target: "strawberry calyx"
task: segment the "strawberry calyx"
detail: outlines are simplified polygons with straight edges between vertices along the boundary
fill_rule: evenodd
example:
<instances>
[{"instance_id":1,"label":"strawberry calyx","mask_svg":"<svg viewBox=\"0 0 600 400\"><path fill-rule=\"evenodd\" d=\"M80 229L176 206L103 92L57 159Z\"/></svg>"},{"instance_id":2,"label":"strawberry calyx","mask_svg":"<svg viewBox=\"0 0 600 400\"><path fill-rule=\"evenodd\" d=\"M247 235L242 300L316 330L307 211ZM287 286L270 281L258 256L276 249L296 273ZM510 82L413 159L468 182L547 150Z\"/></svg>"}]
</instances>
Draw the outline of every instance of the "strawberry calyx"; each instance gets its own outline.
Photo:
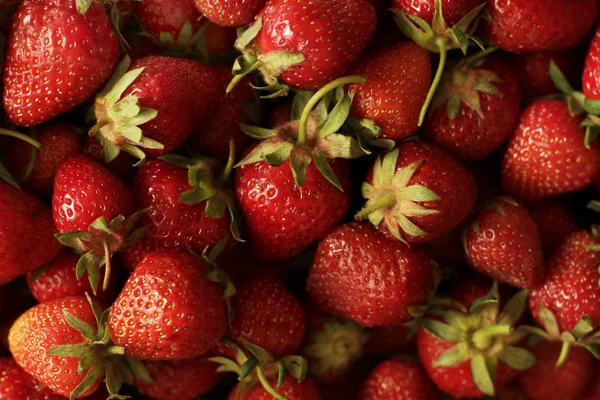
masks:
<instances>
[{"instance_id":1,"label":"strawberry calyx","mask_svg":"<svg viewBox=\"0 0 600 400\"><path fill-rule=\"evenodd\" d=\"M227 338L222 338L221 343L231 347L235 353L235 360L225 357L212 357L208 360L220 364L216 372L231 372L237 374L241 384L237 386L239 393L243 393L259 383L260 383L267 392L277 400L290 400L281 394L269 383L268 378L276 376L277 388L281 387L288 375L300 382L306 377L307 371L307 362L303 357L292 355L286 356L277 361L267 352L262 348L254 344L243 338L240 339L243 345L248 350L249 356L239 345Z\"/></svg>"},{"instance_id":2,"label":"strawberry calyx","mask_svg":"<svg viewBox=\"0 0 600 400\"><path fill-rule=\"evenodd\" d=\"M78 344L58 345L48 350L47 354L62 357L75 357L80 359L77 369L77 374L86 373L85 377L69 396L71 400L80 396L92 387L94 383L104 378L109 394L108 399L126 399L131 397L118 394L123 384L133 384L136 377L150 384L154 383L143 363L125 354L125 348L114 345L111 340L109 330L107 325L110 308L104 311L92 300L86 292L86 297L94 314L96 321L96 328L94 328L65 310L64 315L66 323L81 333L84 342Z\"/></svg>"},{"instance_id":3,"label":"strawberry calyx","mask_svg":"<svg viewBox=\"0 0 600 400\"><path fill-rule=\"evenodd\" d=\"M449 27L443 17L441 0L435 0L432 24L413 14L392 9L394 19L400 30L409 38L417 44L430 52L439 53L440 59L434 79L426 99L422 107L417 126L422 126L427 111L439 84L446 64L448 50L459 49L466 55L471 41L485 51L483 43L473 35L477 28L481 12L485 8L485 3L476 7L465 15L456 25Z\"/></svg>"},{"instance_id":4,"label":"strawberry calyx","mask_svg":"<svg viewBox=\"0 0 600 400\"><path fill-rule=\"evenodd\" d=\"M150 108L140 107L138 96L132 95L121 98L123 94L140 75L143 71L144 67L127 71L131 63L130 57L126 56L119 64L106 86L96 97L93 111L97 122L89 131L89 136L96 136L103 146L105 158L105 162L109 163L115 159L122 150L141 160L136 166L141 165L147 157L140 148L157 149L164 149L163 145L157 141L144 137L140 126L155 118L158 112Z\"/></svg>"},{"instance_id":5,"label":"strawberry calyx","mask_svg":"<svg viewBox=\"0 0 600 400\"><path fill-rule=\"evenodd\" d=\"M535 364L535 357L532 353L517 345L528 335L527 331L514 328L525 310L528 292L523 290L514 295L500 311L498 285L495 281L490 291L483 297L476 300L471 306L469 310L440 307L432 307L428 312L429 317L424 317L420 322L421 326L439 339L457 344L440 356L434 363L434 367L449 367L457 365L466 361L470 361L473 380L480 391L489 396L494 396L494 377L499 359L515 370L526 370Z\"/></svg>"},{"instance_id":6,"label":"strawberry calyx","mask_svg":"<svg viewBox=\"0 0 600 400\"><path fill-rule=\"evenodd\" d=\"M439 196L430 189L422 185L410 185L410 181L423 161L416 161L396 172L399 149L387 153L382 159L379 155L374 164L373 183L364 182L361 189L363 196L367 201L365 207L355 215L357 220L368 219L374 226L379 227L381 222L396 239L406 243L405 235L416 237L428 235L427 233L410 220L410 217L426 216L440 213L435 209L426 207L423 203L427 203L440 200Z\"/></svg>"},{"instance_id":7,"label":"strawberry calyx","mask_svg":"<svg viewBox=\"0 0 600 400\"><path fill-rule=\"evenodd\" d=\"M36 139L36 133L35 128L30 128L30 136L17 131L4 128L0 128L0 136L12 137L23 141L31 145L31 154L24 175L18 179L14 178L1 162L0 165L0 179L1 179L18 189L20 189L19 182L24 182L29 178L34 166L38 150L43 146Z\"/></svg>"},{"instance_id":8,"label":"strawberry calyx","mask_svg":"<svg viewBox=\"0 0 600 400\"><path fill-rule=\"evenodd\" d=\"M96 296L100 278L99 268L105 266L105 272L102 286L104 290L108 288L111 270L111 263L112 255L137 241L145 233L146 227L135 229L140 217L150 209L143 209L126 218L122 215L117 216L108 224L103 216L95 220L88 228L88 232L78 231L54 234L56 238L64 245L83 253L76 266L76 277L80 280L86 271L94 294Z\"/></svg>"}]
</instances>

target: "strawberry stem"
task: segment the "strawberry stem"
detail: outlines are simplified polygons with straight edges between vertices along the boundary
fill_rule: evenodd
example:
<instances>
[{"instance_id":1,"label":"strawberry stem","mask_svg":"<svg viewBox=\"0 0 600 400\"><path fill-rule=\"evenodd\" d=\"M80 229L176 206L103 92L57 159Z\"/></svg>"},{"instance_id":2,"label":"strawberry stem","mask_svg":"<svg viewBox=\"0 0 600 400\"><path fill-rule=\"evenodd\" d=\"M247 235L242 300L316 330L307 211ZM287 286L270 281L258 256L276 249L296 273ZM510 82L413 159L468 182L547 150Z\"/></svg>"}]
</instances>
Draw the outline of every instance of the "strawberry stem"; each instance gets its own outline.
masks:
<instances>
[{"instance_id":1,"label":"strawberry stem","mask_svg":"<svg viewBox=\"0 0 600 400\"><path fill-rule=\"evenodd\" d=\"M249 69L242 74L234 75L234 76L230 82L226 89L226 93L229 94L242 79L247 75L252 72L256 70L258 70L261 65L261 61L256 61L253 65L249 67Z\"/></svg>"},{"instance_id":2,"label":"strawberry stem","mask_svg":"<svg viewBox=\"0 0 600 400\"><path fill-rule=\"evenodd\" d=\"M269 383L264 374L263 368L259 365L256 369L257 376L264 389L272 396L276 399L281 400L289 400L288 398L278 393Z\"/></svg>"},{"instance_id":3,"label":"strawberry stem","mask_svg":"<svg viewBox=\"0 0 600 400\"><path fill-rule=\"evenodd\" d=\"M29 136L16 131L11 130L3 128L0 128L0 135L5 136L13 137L24 141L28 143L38 149L40 149L42 145L37 141Z\"/></svg>"},{"instance_id":4,"label":"strawberry stem","mask_svg":"<svg viewBox=\"0 0 600 400\"><path fill-rule=\"evenodd\" d=\"M20 182L23 183L27 181L31 175L33 171L37 157L38 148L32 145L30 152L30 156L26 168L22 177L21 178ZM30 136L33 140L37 140L36 129L34 127L30 129Z\"/></svg>"},{"instance_id":5,"label":"strawberry stem","mask_svg":"<svg viewBox=\"0 0 600 400\"><path fill-rule=\"evenodd\" d=\"M103 240L103 245L105 257L105 273L103 283L103 290L106 291L108 290L110 276L111 270L111 255L109 246L107 240Z\"/></svg>"},{"instance_id":6,"label":"strawberry stem","mask_svg":"<svg viewBox=\"0 0 600 400\"><path fill-rule=\"evenodd\" d=\"M235 161L235 143L233 139L229 139L229 154L228 158L227 163L222 174L221 175L218 179L218 180L220 184L224 184L229 178L233 169L233 168Z\"/></svg>"},{"instance_id":7,"label":"strawberry stem","mask_svg":"<svg viewBox=\"0 0 600 400\"><path fill-rule=\"evenodd\" d=\"M491 341L493 336L505 334L510 333L513 328L509 325L496 325L480 329L474 332L472 337L472 341L478 349L482 350L486 349L491 345Z\"/></svg>"},{"instance_id":8,"label":"strawberry stem","mask_svg":"<svg viewBox=\"0 0 600 400\"><path fill-rule=\"evenodd\" d=\"M439 50L440 58L436 74L421 110L419 117L418 124L419 128L422 125L427 112L428 108L431 103L433 99L438 86L441 80L445 66L447 58L446 39L442 37L436 39L436 43Z\"/></svg>"},{"instance_id":9,"label":"strawberry stem","mask_svg":"<svg viewBox=\"0 0 600 400\"><path fill-rule=\"evenodd\" d=\"M300 120L298 134L298 138L296 144L301 146L306 143L306 131L308 118L310 114L319 101L328 93L338 87L353 83L362 83L367 82L367 78L355 75L340 78L333 81L323 87L312 96L304 108Z\"/></svg>"},{"instance_id":10,"label":"strawberry stem","mask_svg":"<svg viewBox=\"0 0 600 400\"><path fill-rule=\"evenodd\" d=\"M376 201L370 205L364 208L355 215L356 220L362 220L367 218L371 213L380 209L394 205L396 203L396 199L394 195L388 193L380 198Z\"/></svg>"}]
</instances>

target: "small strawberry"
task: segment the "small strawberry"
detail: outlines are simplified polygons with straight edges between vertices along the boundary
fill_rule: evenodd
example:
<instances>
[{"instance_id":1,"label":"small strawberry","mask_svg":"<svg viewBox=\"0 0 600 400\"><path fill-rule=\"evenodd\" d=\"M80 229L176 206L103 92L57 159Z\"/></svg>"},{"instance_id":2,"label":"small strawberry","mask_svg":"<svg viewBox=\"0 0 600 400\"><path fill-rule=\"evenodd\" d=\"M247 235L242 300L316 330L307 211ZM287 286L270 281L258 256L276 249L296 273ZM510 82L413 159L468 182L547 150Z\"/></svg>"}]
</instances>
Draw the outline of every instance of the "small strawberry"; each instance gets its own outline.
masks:
<instances>
[{"instance_id":1,"label":"small strawberry","mask_svg":"<svg viewBox=\"0 0 600 400\"><path fill-rule=\"evenodd\" d=\"M413 353L416 348L416 326L412 325L402 325L383 327L375 327L368 331L369 339L364 348L364 355L367 357L384 358L392 354Z\"/></svg>"},{"instance_id":2,"label":"small strawberry","mask_svg":"<svg viewBox=\"0 0 600 400\"><path fill-rule=\"evenodd\" d=\"M494 279L520 288L529 289L537 285L542 279L544 275L544 263L541 240L537 225L525 207L507 197L499 197L485 205L475 216L469 228L465 231L463 239L464 248L469 264L477 271Z\"/></svg>"},{"instance_id":3,"label":"small strawberry","mask_svg":"<svg viewBox=\"0 0 600 400\"><path fill-rule=\"evenodd\" d=\"M596 0L574 0L570 1L558 0L549 0L542 3L532 2L528 0L515 0L508 2L494 0L486 0L488 16L484 25L486 36L494 46L506 51L517 52L532 52L548 50L562 50L573 46L581 40L594 23L598 14L598 5Z\"/></svg>"},{"instance_id":4,"label":"small strawberry","mask_svg":"<svg viewBox=\"0 0 600 400\"><path fill-rule=\"evenodd\" d=\"M379 363L364 381L356 399L359 400L441 400L442 396L423 370L421 366L411 360L392 359Z\"/></svg>"},{"instance_id":5,"label":"small strawberry","mask_svg":"<svg viewBox=\"0 0 600 400\"><path fill-rule=\"evenodd\" d=\"M538 227L543 248L546 253L551 253L555 249L569 236L573 233L579 230L579 223L573 214L563 205L557 199L549 199L533 203L528 206L531 216Z\"/></svg>"},{"instance_id":6,"label":"small strawberry","mask_svg":"<svg viewBox=\"0 0 600 400\"><path fill-rule=\"evenodd\" d=\"M308 377L300 382L296 380L287 378L281 386L277 387L277 391L278 395L268 391L262 385L256 385L245 391L239 390L239 384L233 388L227 400L271 400L274 398L278 399L297 400L321 400L322 398L318 386ZM269 378L269 384L276 387L274 378Z\"/></svg>"},{"instance_id":7,"label":"small strawberry","mask_svg":"<svg viewBox=\"0 0 600 400\"><path fill-rule=\"evenodd\" d=\"M309 273L307 289L312 299L320 309L333 316L350 319L366 327L377 326L390 326L408 322L420 315L427 304L437 284L438 276L437 266L418 245L410 247L399 241L387 237L368 223L348 223L340 226L329 233L319 244L313 265Z\"/></svg>"},{"instance_id":8,"label":"small strawberry","mask_svg":"<svg viewBox=\"0 0 600 400\"><path fill-rule=\"evenodd\" d=\"M78 134L68 125L48 125L38 127L34 138L42 145L39 150L24 141L15 141L7 150L7 168L18 180L23 188L36 196L47 198L52 195L55 174L60 164L68 157L81 152L81 144Z\"/></svg>"},{"instance_id":9,"label":"small strawberry","mask_svg":"<svg viewBox=\"0 0 600 400\"><path fill-rule=\"evenodd\" d=\"M439 145L458 158L467 161L477 161L490 155L512 134L518 121L521 99L517 78L510 66L497 56L482 58L481 54L465 59L453 68L445 72L425 122L422 137Z\"/></svg>"},{"instance_id":10,"label":"small strawberry","mask_svg":"<svg viewBox=\"0 0 600 400\"><path fill-rule=\"evenodd\" d=\"M582 189L593 183L600 174L600 144L593 142L586 148L585 130L579 127L583 120L583 116L572 116L566 103L558 100L540 100L531 104L522 111L516 130L509 142L504 157L502 175L502 182L505 192L520 201L531 202Z\"/></svg>"},{"instance_id":11,"label":"small strawberry","mask_svg":"<svg viewBox=\"0 0 600 400\"><path fill-rule=\"evenodd\" d=\"M98 91L116 66L118 54L118 42L108 17L101 2L93 1L87 2L72 0L27 0L19 8L13 19L13 24L6 48L7 52L4 67L4 89L3 100L9 119L17 125L28 126L37 125L79 105Z\"/></svg>"},{"instance_id":12,"label":"small strawberry","mask_svg":"<svg viewBox=\"0 0 600 400\"><path fill-rule=\"evenodd\" d=\"M265 7L267 0L194 0L194 3L199 11L207 18L214 23L222 26L241 27L250 24L258 13Z\"/></svg>"},{"instance_id":13,"label":"small strawberry","mask_svg":"<svg viewBox=\"0 0 600 400\"><path fill-rule=\"evenodd\" d=\"M228 325L228 314L224 291L218 284L207 278L212 270L203 261L187 253L174 250L163 250L150 253L138 264L111 308L108 323L113 342L125 348L127 354L133 357L146 360L165 360L189 358L200 356L211 348L225 335Z\"/></svg>"},{"instance_id":14,"label":"small strawberry","mask_svg":"<svg viewBox=\"0 0 600 400\"><path fill-rule=\"evenodd\" d=\"M61 252L63 247L53 236L56 231L53 222L50 208L34 197L13 187L0 179L0 232L0 284L4 284L16 278L49 262Z\"/></svg>"},{"instance_id":15,"label":"small strawberry","mask_svg":"<svg viewBox=\"0 0 600 400\"><path fill-rule=\"evenodd\" d=\"M42 385L36 380L28 374L16 363L12 357L4 357L0 359L0 392L3 400L64 400L64 397L56 394L46 387Z\"/></svg>"},{"instance_id":16,"label":"small strawberry","mask_svg":"<svg viewBox=\"0 0 600 400\"><path fill-rule=\"evenodd\" d=\"M466 168L437 146L418 141L408 141L398 145L397 149L379 157L370 171L362 187L362 193L367 201L365 207L356 215L357 219L366 219L386 233L402 241L413 243L426 242L442 236L460 224L470 213L475 201L476 193L475 181L472 175Z\"/></svg>"}]
</instances>

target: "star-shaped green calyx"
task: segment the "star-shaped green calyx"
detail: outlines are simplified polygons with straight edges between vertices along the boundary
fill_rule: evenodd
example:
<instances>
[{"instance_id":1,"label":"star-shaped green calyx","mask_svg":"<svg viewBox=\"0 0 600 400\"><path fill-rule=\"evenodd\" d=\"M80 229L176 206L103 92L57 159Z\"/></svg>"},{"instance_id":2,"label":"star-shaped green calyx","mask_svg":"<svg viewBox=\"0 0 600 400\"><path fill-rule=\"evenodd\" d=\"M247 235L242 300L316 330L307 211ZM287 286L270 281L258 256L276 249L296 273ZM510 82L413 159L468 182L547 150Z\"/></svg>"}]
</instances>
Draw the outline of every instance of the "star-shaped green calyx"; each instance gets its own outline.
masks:
<instances>
[{"instance_id":1,"label":"star-shaped green calyx","mask_svg":"<svg viewBox=\"0 0 600 400\"><path fill-rule=\"evenodd\" d=\"M109 394L108 399L127 399L131 396L120 395L119 392L124 382L132 386L137 378L152 385L154 382L143 363L125 354L125 348L116 345L111 341L110 334L107 324L110 308L103 312L86 293L87 298L96 320L96 327L94 328L65 310L64 315L66 323L81 333L83 342L78 344L58 345L48 350L47 354L62 357L74 357L79 359L77 374L85 373L85 377L69 396L71 400L76 398L87 391L98 380L104 378Z\"/></svg>"},{"instance_id":2,"label":"star-shaped green calyx","mask_svg":"<svg viewBox=\"0 0 600 400\"><path fill-rule=\"evenodd\" d=\"M164 149L163 145L157 141L144 137L140 126L155 118L158 111L140 106L138 96L130 95L122 98L123 94L143 72L144 68L138 68L128 71L131 61L127 55L119 64L105 88L96 96L95 103L93 110L96 122L89 132L89 136L95 136L102 143L106 162L110 162L116 158L121 150L129 153L140 160L140 165L147 157L141 148L156 149Z\"/></svg>"},{"instance_id":3,"label":"star-shaped green calyx","mask_svg":"<svg viewBox=\"0 0 600 400\"><path fill-rule=\"evenodd\" d=\"M535 362L535 357L532 353L517 345L527 336L527 332L515 328L525 309L528 293L524 290L519 292L507 302L504 308L500 310L500 299L495 281L489 293L485 296L475 301L468 310L463 307L456 308L455 303L446 303L453 306L435 306L430 309L429 315L421 319L420 324L428 331L442 340L456 344L442 355L434 364L435 367L451 367L469 361L474 382L480 391L489 396L494 396L494 382L497 365L500 360L515 370L524 370L530 368Z\"/></svg>"},{"instance_id":4,"label":"star-shaped green calyx","mask_svg":"<svg viewBox=\"0 0 600 400\"><path fill-rule=\"evenodd\" d=\"M76 268L77 279L81 279L86 271L94 294L97 294L100 277L100 267L105 266L104 280L102 286L105 291L108 287L111 271L111 259L113 254L129 246L139 239L145 233L145 227L135 229L140 217L150 209L143 209L126 218L122 215L117 216L109 223L101 216L90 225L87 232L79 231L55 234L55 237L64 245L83 253L78 262Z\"/></svg>"},{"instance_id":5,"label":"star-shaped green calyx","mask_svg":"<svg viewBox=\"0 0 600 400\"><path fill-rule=\"evenodd\" d=\"M459 48L466 55L470 42L474 43L484 50L483 42L473 36L477 28L481 13L485 6L485 2L478 6L465 15L454 27L448 27L443 17L442 0L435 0L432 24L410 13L404 13L397 10L393 10L395 21L402 32L420 46L432 52L440 54L440 59L435 77L425 102L422 108L418 124L421 126L439 83L447 61L447 51Z\"/></svg>"},{"instance_id":6,"label":"star-shaped green calyx","mask_svg":"<svg viewBox=\"0 0 600 400\"><path fill-rule=\"evenodd\" d=\"M367 219L378 228L382 224L396 239L406 242L407 236L417 237L427 235L426 231L417 226L410 218L436 214L440 212L433 208L427 208L424 203L439 201L440 197L429 188L420 184L413 185L409 183L423 161L416 161L405 167L398 169L397 164L399 149L387 153L384 157L378 156L373 167L373 183L364 182L362 186L362 194L367 201L365 207L355 216L359 220Z\"/></svg>"},{"instance_id":7,"label":"star-shaped green calyx","mask_svg":"<svg viewBox=\"0 0 600 400\"><path fill-rule=\"evenodd\" d=\"M366 82L365 78L357 76L349 76L333 81L314 94L310 92L299 92L293 101L291 121L272 130L250 126L241 124L241 129L252 138L262 140L236 167L263 161L271 165L278 166L289 160L296 185L302 187L305 182L305 170L312 161L326 179L339 189L343 190L342 186L329 164L328 159L343 158L349 159L357 158L370 153L365 145L373 145L388 148L394 146L392 141L375 139L380 129L367 120L348 118L354 94L344 92L343 85L356 82Z\"/></svg>"},{"instance_id":8,"label":"star-shaped green calyx","mask_svg":"<svg viewBox=\"0 0 600 400\"><path fill-rule=\"evenodd\" d=\"M212 357L209 360L218 364L217 372L230 372L237 375L240 382L237 392L242 393L248 390L257 384L260 383L267 392L277 400L290 400L278 392L277 388L281 387L288 376L301 381L306 377L307 371L307 362L303 357L292 355L286 356L280 360L275 360L270 354L260 347L250 342L245 339L241 339L242 344L248 351L246 352L234 342L227 338L222 338L221 343L230 347L235 351L235 359L231 359L226 357ZM271 376L276 376L276 389L271 385L268 380Z\"/></svg>"}]
</instances>

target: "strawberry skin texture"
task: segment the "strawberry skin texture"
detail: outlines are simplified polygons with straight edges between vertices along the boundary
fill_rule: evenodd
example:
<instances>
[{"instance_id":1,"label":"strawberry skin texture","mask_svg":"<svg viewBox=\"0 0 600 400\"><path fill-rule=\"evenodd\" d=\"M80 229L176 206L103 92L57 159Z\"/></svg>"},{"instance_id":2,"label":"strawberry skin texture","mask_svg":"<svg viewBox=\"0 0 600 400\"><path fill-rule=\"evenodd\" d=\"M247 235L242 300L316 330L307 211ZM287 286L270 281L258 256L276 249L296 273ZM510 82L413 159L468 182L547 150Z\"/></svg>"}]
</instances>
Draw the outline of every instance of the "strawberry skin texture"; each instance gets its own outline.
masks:
<instances>
[{"instance_id":1,"label":"strawberry skin texture","mask_svg":"<svg viewBox=\"0 0 600 400\"><path fill-rule=\"evenodd\" d=\"M359 59L348 75L361 75L369 80L365 83L353 84L348 86L348 91L355 93L351 113L355 117L371 119L382 128L380 137L395 140L404 139L417 131L419 114L428 92L431 82L431 62L429 52L412 42L405 41L374 52Z\"/></svg>"},{"instance_id":2,"label":"strawberry skin texture","mask_svg":"<svg viewBox=\"0 0 600 400\"><path fill-rule=\"evenodd\" d=\"M201 17L192 0L149 0L138 3L135 12L140 22L147 31L153 34L156 38L160 38L160 33L169 33L176 40L179 36L181 29L187 21L192 25L192 31L196 32L200 25L199 21Z\"/></svg>"},{"instance_id":3,"label":"strawberry skin texture","mask_svg":"<svg viewBox=\"0 0 600 400\"><path fill-rule=\"evenodd\" d=\"M591 42L585 61L582 79L582 89L586 97L596 100L600 100L600 73L599 75L600 67L600 27Z\"/></svg>"},{"instance_id":4,"label":"strawberry skin texture","mask_svg":"<svg viewBox=\"0 0 600 400\"><path fill-rule=\"evenodd\" d=\"M312 299L321 310L337 317L350 319L366 327L379 326L390 326L408 322L414 319L408 309L409 306L426 305L436 286L436 272L427 254L417 245L409 247L394 238L389 238L368 223L348 223L340 226L329 233L319 244L313 265L309 273L307 289Z\"/></svg>"},{"instance_id":5,"label":"strawberry skin texture","mask_svg":"<svg viewBox=\"0 0 600 400\"><path fill-rule=\"evenodd\" d=\"M186 252L171 250L163 250L148 254L137 266L111 308L108 324L113 342L117 345L125 348L128 355L143 360L166 360L190 358L200 356L214 346L226 333L228 326L228 315L223 291L218 285L205 277L211 269L199 259Z\"/></svg>"},{"instance_id":6,"label":"strawberry skin texture","mask_svg":"<svg viewBox=\"0 0 600 400\"><path fill-rule=\"evenodd\" d=\"M534 318L541 323L538 313L541 304L554 313L561 331L571 331L582 317L588 315L591 319L595 328L600 327L600 295L598 267L600 263L600 253L587 249L588 246L597 242L593 235L586 231L578 231L570 236L557 248L548 261L544 280L531 291L529 299L530 310Z\"/></svg>"},{"instance_id":7,"label":"strawberry skin texture","mask_svg":"<svg viewBox=\"0 0 600 400\"><path fill-rule=\"evenodd\" d=\"M104 217L107 222L120 215L129 216L133 211L133 203L131 195L127 186L91 156L79 154L70 157L61 164L56 173L52 203L54 223L60 233L76 231L87 231L90 224L100 217Z\"/></svg>"},{"instance_id":8,"label":"strawberry skin texture","mask_svg":"<svg viewBox=\"0 0 600 400\"><path fill-rule=\"evenodd\" d=\"M577 220L571 212L556 199L548 199L529 205L529 211L537 226L544 251L549 253L559 246L565 239L573 233L579 230L579 225Z\"/></svg>"},{"instance_id":9,"label":"strawberry skin texture","mask_svg":"<svg viewBox=\"0 0 600 400\"><path fill-rule=\"evenodd\" d=\"M34 166L26 181L22 183L22 188L35 195L44 198L48 198L52 195L55 174L61 163L70 156L81 152L81 144L78 134L68 125L48 125L37 128L37 135L36 140L43 146L36 152ZM32 151L31 145L20 140L14 142L7 150L7 167L13 176L20 178L25 176Z\"/></svg>"},{"instance_id":10,"label":"strawberry skin texture","mask_svg":"<svg viewBox=\"0 0 600 400\"><path fill-rule=\"evenodd\" d=\"M533 2L529 0L486 0L490 20L484 23L485 32L492 45L506 51L515 52L531 52L547 50L562 50L573 46L579 42L592 26L598 15L598 6L596 0L550 0L542 2Z\"/></svg>"},{"instance_id":11,"label":"strawberry skin texture","mask_svg":"<svg viewBox=\"0 0 600 400\"><path fill-rule=\"evenodd\" d=\"M78 358L53 356L45 353L51 348L59 345L84 343L85 339L80 332L67 324L63 311L65 310L91 326L96 326L96 321L87 299L79 296L65 298L37 305L27 311L18 318L10 329L9 338L9 344L10 350L15 360L26 372L58 394L68 397L73 390L84 378L86 374L77 374ZM98 388L104 377L102 375L90 388L79 397L84 397L92 393Z\"/></svg>"},{"instance_id":12,"label":"strawberry skin texture","mask_svg":"<svg viewBox=\"0 0 600 400\"><path fill-rule=\"evenodd\" d=\"M469 74L476 74L476 70L492 72L501 81L492 83L498 90L498 94L490 94L477 91L480 101L482 116L461 101L459 114L452 120L448 115L446 102L432 109L426 119L423 129L423 138L433 142L447 150L450 154L464 161L475 161L485 158L499 148L506 139L513 133L519 117L521 98L519 86L516 75L512 68L499 57L490 57L482 65L476 68L469 68Z\"/></svg>"},{"instance_id":13,"label":"strawberry skin texture","mask_svg":"<svg viewBox=\"0 0 600 400\"><path fill-rule=\"evenodd\" d=\"M194 0L194 3L199 11L208 19L214 23L222 26L233 27L239 27L250 24L254 18L263 8L268 0Z\"/></svg>"},{"instance_id":14,"label":"strawberry skin texture","mask_svg":"<svg viewBox=\"0 0 600 400\"><path fill-rule=\"evenodd\" d=\"M150 211L142 216L138 224L147 228L143 236L131 246L124 250L122 260L126 268L132 270L136 265L147 253L162 249L175 249L183 251L190 249L199 254L207 247L213 246L229 234L230 222L228 212L220 219L209 218L205 214L206 201L196 204L186 204L179 202L179 196L184 192L192 189L188 183L188 174L186 170L162 160L153 159L139 168L132 184L132 190L136 205L139 209L150 208ZM186 221L183 225L180 221Z\"/></svg>"},{"instance_id":15,"label":"strawberry skin texture","mask_svg":"<svg viewBox=\"0 0 600 400\"><path fill-rule=\"evenodd\" d=\"M357 400L442 400L442 395L428 378L421 366L414 362L409 360L392 359L379 363L362 384Z\"/></svg>"},{"instance_id":16,"label":"strawberry skin texture","mask_svg":"<svg viewBox=\"0 0 600 400\"><path fill-rule=\"evenodd\" d=\"M483 0L441 0L442 14L444 19L448 26L453 26L459 22L466 14L476 7L483 3ZM392 8L396 9L402 12L412 14L430 23L432 22L435 4L435 0L392 0Z\"/></svg>"},{"instance_id":17,"label":"strawberry skin texture","mask_svg":"<svg viewBox=\"0 0 600 400\"><path fill-rule=\"evenodd\" d=\"M278 78L297 89L316 91L329 82L341 77L352 63L361 53L370 40L376 28L377 20L373 7L365 0L315 0L308 2L300 2L296 0L271 0L257 17L262 18L263 28L254 40L260 55L275 51L292 51L301 53L305 58L303 62L284 71Z\"/></svg>"},{"instance_id":18,"label":"strawberry skin texture","mask_svg":"<svg viewBox=\"0 0 600 400\"><path fill-rule=\"evenodd\" d=\"M596 366L594 358L586 349L578 346L572 346L563 365L556 367L556 361L559 357L562 345L560 341L552 342L543 340L532 349L537 361L534 366L520 374L518 381L521 388L530 400L543 400L547 399L558 400L581 400L587 392L592 380Z\"/></svg>"},{"instance_id":19,"label":"strawberry skin texture","mask_svg":"<svg viewBox=\"0 0 600 400\"><path fill-rule=\"evenodd\" d=\"M514 133L508 144L504 157L502 168L502 184L506 193L520 201L531 202L582 189L593 183L600 174L600 145L596 142L592 143L590 149L586 148L584 142L584 131L579 126L583 118L571 116L567 104L557 100L540 100L526 107L521 113L520 120Z\"/></svg>"},{"instance_id":20,"label":"strawberry skin texture","mask_svg":"<svg viewBox=\"0 0 600 400\"><path fill-rule=\"evenodd\" d=\"M490 203L476 215L475 220L467 231L465 237L465 249L469 264L476 270L500 282L506 283L516 287L529 289L538 284L544 276L544 262L541 241L537 225L525 207L513 202L498 198Z\"/></svg>"},{"instance_id":21,"label":"strawberry skin texture","mask_svg":"<svg viewBox=\"0 0 600 400\"><path fill-rule=\"evenodd\" d=\"M4 105L9 119L17 125L28 126L37 125L79 105L99 90L116 65L119 52L117 39L109 19L101 3L94 1L85 16L80 15L75 7L75 0L28 0L21 5L14 17L10 36L8 40L4 74Z\"/></svg>"},{"instance_id":22,"label":"strawberry skin texture","mask_svg":"<svg viewBox=\"0 0 600 400\"><path fill-rule=\"evenodd\" d=\"M272 166L264 162L246 165L236 169L235 180L236 197L244 220L249 241L257 257L262 261L276 262L286 260L298 254L307 247L321 238L343 218L348 210L351 180L350 166L345 159L330 160L331 167L345 189L343 193L330 183L312 163L306 168L306 184L301 188L295 185L289 161L279 166Z\"/></svg>"},{"instance_id":23,"label":"strawberry skin texture","mask_svg":"<svg viewBox=\"0 0 600 400\"><path fill-rule=\"evenodd\" d=\"M64 397L54 393L49 389L42 385L27 373L16 363L12 357L0 358L0 392L3 400L64 400Z\"/></svg>"},{"instance_id":24,"label":"strawberry skin texture","mask_svg":"<svg viewBox=\"0 0 600 400\"><path fill-rule=\"evenodd\" d=\"M207 355L199 357L181 360L163 361L150 361L144 363L151 377L153 377L155 384L148 384L138 379L135 386L138 391L142 394L157 400L187 400L194 399L210 391L221 379L221 375L216 372L217 364L207 359Z\"/></svg>"},{"instance_id":25,"label":"strawberry skin texture","mask_svg":"<svg viewBox=\"0 0 600 400\"><path fill-rule=\"evenodd\" d=\"M306 317L304 311L298 301L293 295L280 281L270 278L260 278L246 282L236 289L236 295L233 300L233 311L234 315L231 329L232 335L238 342L243 338L261 347L275 358L281 358L282 356L296 353L302 342L306 325Z\"/></svg>"},{"instance_id":26,"label":"strawberry skin texture","mask_svg":"<svg viewBox=\"0 0 600 400\"><path fill-rule=\"evenodd\" d=\"M278 387L274 378L269 378L268 380L272 387L277 387L276 391L290 400L321 400L322 397L318 387L311 378L307 377L300 382L293 378L288 376L285 380L282 386ZM255 385L246 392L237 393L237 384L231 392L227 400L272 400L273 396L266 391L261 385Z\"/></svg>"},{"instance_id":27,"label":"strawberry skin texture","mask_svg":"<svg viewBox=\"0 0 600 400\"><path fill-rule=\"evenodd\" d=\"M0 181L0 238L0 285L9 282L25 273L49 262L60 253L63 247L54 237L56 230L52 221L51 210L38 199L13 187L4 181Z\"/></svg>"}]
</instances>

